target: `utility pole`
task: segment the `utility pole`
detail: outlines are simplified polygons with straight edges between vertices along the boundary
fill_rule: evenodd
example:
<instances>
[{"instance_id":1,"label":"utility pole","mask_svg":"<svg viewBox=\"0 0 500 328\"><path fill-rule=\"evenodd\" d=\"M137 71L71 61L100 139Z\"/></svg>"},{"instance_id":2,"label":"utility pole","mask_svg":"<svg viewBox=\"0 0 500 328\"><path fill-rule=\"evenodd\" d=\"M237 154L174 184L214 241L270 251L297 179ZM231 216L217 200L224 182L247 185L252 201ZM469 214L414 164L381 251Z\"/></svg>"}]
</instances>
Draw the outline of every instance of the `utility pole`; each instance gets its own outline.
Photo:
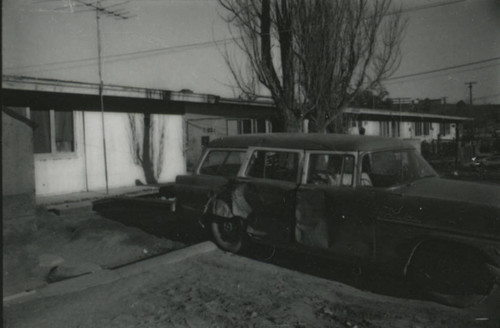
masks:
<instances>
[{"instance_id":1,"label":"utility pole","mask_svg":"<svg viewBox=\"0 0 500 328\"><path fill-rule=\"evenodd\" d=\"M99 94L101 114L102 132L103 151L104 157L105 184L106 186L106 194L110 194L109 193L108 172L106 143L105 124L104 114L104 110L103 87L104 85L102 77L102 43L101 39L100 18L99 9L102 8L99 0L95 6L97 32L98 54L98 65L99 87Z\"/></svg>"},{"instance_id":2,"label":"utility pole","mask_svg":"<svg viewBox=\"0 0 500 328\"><path fill-rule=\"evenodd\" d=\"M478 84L477 83L476 81L469 81L471 82L467 82L464 84L469 86L469 90L470 106L472 106L473 105L472 90L474 84Z\"/></svg>"},{"instance_id":3,"label":"utility pole","mask_svg":"<svg viewBox=\"0 0 500 328\"><path fill-rule=\"evenodd\" d=\"M104 85L102 75L102 42L100 20L102 15L103 15L117 19L125 20L131 17L128 12L123 9L110 9L111 7L115 7L128 2L125 2L107 6L108 7L102 6L101 2L107 0L99 0L92 2L88 2L81 0L77 0L77 2L84 6L88 7L95 11L96 23L98 58L99 93L99 98L101 114L102 132L102 141L103 147L104 163L106 194L109 194L109 187L106 140L104 112L104 100L103 91Z\"/></svg>"},{"instance_id":4,"label":"utility pole","mask_svg":"<svg viewBox=\"0 0 500 328\"><path fill-rule=\"evenodd\" d=\"M400 136L401 136L402 124L402 105L405 104L407 105L412 103L411 98L404 97L402 98L391 98L393 105L394 105L398 104L399 116L399 118L398 127L396 131L392 131L393 127L391 123L391 135Z\"/></svg>"}]
</instances>

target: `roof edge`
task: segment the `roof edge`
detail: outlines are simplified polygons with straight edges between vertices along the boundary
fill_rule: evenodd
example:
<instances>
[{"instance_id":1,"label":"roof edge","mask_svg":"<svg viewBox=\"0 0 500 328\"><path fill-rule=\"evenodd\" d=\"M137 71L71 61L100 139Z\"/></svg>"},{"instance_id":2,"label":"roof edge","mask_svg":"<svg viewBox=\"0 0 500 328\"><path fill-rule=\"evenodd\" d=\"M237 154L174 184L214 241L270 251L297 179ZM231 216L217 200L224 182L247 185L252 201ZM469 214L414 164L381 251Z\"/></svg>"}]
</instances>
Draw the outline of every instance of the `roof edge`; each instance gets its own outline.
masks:
<instances>
[{"instance_id":1,"label":"roof edge","mask_svg":"<svg viewBox=\"0 0 500 328\"><path fill-rule=\"evenodd\" d=\"M412 112L404 112L388 110L375 110L363 108L347 107L349 108L344 109L343 113L353 114L376 115L382 116L399 117L403 117L407 118L409 117L425 119L425 118L432 119L452 120L457 121L473 121L474 118L467 117L453 116L436 114L432 114Z\"/></svg>"}]
</instances>

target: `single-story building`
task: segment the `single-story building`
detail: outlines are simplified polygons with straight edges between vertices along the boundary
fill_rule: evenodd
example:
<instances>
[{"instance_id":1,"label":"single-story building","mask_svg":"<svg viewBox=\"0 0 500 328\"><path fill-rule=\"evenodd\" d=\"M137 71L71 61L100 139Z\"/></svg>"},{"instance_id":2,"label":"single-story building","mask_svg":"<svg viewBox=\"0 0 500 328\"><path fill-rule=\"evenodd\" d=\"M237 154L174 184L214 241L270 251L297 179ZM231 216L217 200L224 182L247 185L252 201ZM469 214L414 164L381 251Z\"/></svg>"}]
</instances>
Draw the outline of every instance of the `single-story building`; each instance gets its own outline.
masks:
<instances>
[{"instance_id":1,"label":"single-story building","mask_svg":"<svg viewBox=\"0 0 500 328\"><path fill-rule=\"evenodd\" d=\"M185 173L188 166L192 166L200 154L204 143L220 135L246 132L248 122L257 126L252 131L268 132L269 122L273 115L272 106L269 102L250 102L224 98L207 94L197 94L187 90L177 92L171 91L109 85L102 86L98 84L14 76L2 76L3 106L11 108L37 125L33 133L33 155L36 196L47 196L86 191L100 191L110 188L124 187L146 182L146 167L150 170L158 182L174 181L176 175Z\"/></svg>"},{"instance_id":2,"label":"single-story building","mask_svg":"<svg viewBox=\"0 0 500 328\"><path fill-rule=\"evenodd\" d=\"M434 140L453 141L462 131L464 122L472 120L472 118L453 116L413 112L408 112L360 108L347 108L344 113L349 125L349 133L354 134L358 134L363 130L365 135L376 135L401 138L406 139L415 139L421 142L424 141L431 142Z\"/></svg>"}]
</instances>

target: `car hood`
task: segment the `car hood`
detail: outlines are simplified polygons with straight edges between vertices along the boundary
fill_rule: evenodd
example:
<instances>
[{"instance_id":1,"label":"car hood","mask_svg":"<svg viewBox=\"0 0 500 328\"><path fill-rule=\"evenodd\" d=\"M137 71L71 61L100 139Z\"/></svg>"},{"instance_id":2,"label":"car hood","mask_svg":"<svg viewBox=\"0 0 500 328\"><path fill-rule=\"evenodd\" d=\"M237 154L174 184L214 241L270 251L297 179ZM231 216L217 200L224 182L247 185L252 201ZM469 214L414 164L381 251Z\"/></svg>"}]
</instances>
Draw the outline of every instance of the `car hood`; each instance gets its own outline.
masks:
<instances>
[{"instance_id":1,"label":"car hood","mask_svg":"<svg viewBox=\"0 0 500 328\"><path fill-rule=\"evenodd\" d=\"M435 177L436 178L426 178L415 181L404 190L403 194L407 196L430 198L430 199L452 201L474 205L479 205L500 208L500 186L497 185L455 180Z\"/></svg>"}]
</instances>

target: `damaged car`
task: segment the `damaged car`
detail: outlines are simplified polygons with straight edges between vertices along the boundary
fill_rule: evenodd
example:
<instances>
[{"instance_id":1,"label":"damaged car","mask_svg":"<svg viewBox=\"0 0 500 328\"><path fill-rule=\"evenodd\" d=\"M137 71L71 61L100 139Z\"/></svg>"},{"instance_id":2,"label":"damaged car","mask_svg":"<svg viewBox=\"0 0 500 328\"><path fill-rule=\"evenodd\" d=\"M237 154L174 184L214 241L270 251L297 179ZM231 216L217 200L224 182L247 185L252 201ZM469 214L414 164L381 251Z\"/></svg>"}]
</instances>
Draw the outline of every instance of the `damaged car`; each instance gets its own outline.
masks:
<instances>
[{"instance_id":1,"label":"damaged car","mask_svg":"<svg viewBox=\"0 0 500 328\"><path fill-rule=\"evenodd\" d=\"M224 250L238 253L253 242L309 252L334 259L346 260L364 266L375 266L404 275L433 295L457 299L471 298L482 299L494 289L500 278L500 186L442 179L412 145L400 139L379 137L326 134L289 134L282 133L224 137L213 141L209 144L194 174L177 176L175 190L179 208L197 213L203 226L210 230L215 243Z\"/></svg>"}]
</instances>

